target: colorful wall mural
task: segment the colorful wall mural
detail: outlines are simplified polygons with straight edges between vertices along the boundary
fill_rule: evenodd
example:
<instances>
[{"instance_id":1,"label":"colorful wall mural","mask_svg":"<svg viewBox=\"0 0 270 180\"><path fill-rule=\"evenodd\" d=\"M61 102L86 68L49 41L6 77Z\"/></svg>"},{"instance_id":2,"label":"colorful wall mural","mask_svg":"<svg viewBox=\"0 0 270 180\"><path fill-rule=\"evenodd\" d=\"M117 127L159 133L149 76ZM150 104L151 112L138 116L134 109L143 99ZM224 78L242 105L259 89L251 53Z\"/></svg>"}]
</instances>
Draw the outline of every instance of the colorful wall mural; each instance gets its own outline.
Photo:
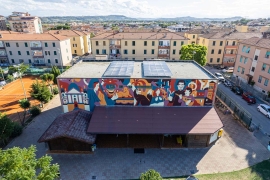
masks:
<instances>
[{"instance_id":1,"label":"colorful wall mural","mask_svg":"<svg viewBox=\"0 0 270 180\"><path fill-rule=\"evenodd\" d=\"M64 112L72 111L75 108L81 108L89 111L93 111L95 106L125 105L134 106L208 106L212 106L213 101L217 84L216 80L201 80L195 79L191 80L171 79L110 79L103 79L72 79L58 79L61 95L61 101L64 108Z\"/></svg>"}]
</instances>

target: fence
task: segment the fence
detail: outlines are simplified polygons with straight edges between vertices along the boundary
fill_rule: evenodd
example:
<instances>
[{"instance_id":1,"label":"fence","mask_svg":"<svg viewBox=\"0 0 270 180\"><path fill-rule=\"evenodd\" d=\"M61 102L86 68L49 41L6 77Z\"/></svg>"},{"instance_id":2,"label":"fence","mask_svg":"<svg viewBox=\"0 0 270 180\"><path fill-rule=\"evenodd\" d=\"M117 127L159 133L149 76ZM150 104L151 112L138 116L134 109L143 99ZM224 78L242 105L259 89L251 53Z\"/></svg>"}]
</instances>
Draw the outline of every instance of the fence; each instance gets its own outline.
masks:
<instances>
[{"instance_id":1,"label":"fence","mask_svg":"<svg viewBox=\"0 0 270 180\"><path fill-rule=\"evenodd\" d=\"M216 93L217 97L225 103L228 107L229 108L234 112L233 114L238 117L239 120L248 128L249 128L252 122L252 116L249 112L244 109L236 102L229 96L225 93L219 88L217 88L217 92Z\"/></svg>"}]
</instances>

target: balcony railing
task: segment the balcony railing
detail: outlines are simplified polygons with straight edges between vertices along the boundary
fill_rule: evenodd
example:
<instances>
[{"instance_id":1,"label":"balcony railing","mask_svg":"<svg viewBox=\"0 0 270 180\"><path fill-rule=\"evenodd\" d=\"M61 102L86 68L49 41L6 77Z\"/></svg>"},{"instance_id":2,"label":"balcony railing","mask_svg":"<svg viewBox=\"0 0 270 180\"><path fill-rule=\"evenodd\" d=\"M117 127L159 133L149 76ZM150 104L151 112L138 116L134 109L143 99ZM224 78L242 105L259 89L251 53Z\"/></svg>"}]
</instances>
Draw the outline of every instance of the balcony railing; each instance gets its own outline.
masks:
<instances>
[{"instance_id":1,"label":"balcony railing","mask_svg":"<svg viewBox=\"0 0 270 180\"><path fill-rule=\"evenodd\" d=\"M0 57L7 57L7 54L0 54Z\"/></svg>"},{"instance_id":2,"label":"balcony railing","mask_svg":"<svg viewBox=\"0 0 270 180\"><path fill-rule=\"evenodd\" d=\"M110 49L120 49L121 47L121 45L110 44Z\"/></svg>"},{"instance_id":3,"label":"balcony railing","mask_svg":"<svg viewBox=\"0 0 270 180\"><path fill-rule=\"evenodd\" d=\"M225 46L225 49L235 49L239 48L235 45L229 45Z\"/></svg>"},{"instance_id":4,"label":"balcony railing","mask_svg":"<svg viewBox=\"0 0 270 180\"><path fill-rule=\"evenodd\" d=\"M5 47L4 46L0 46L0 49L5 49Z\"/></svg>"},{"instance_id":5,"label":"balcony railing","mask_svg":"<svg viewBox=\"0 0 270 180\"><path fill-rule=\"evenodd\" d=\"M236 57L236 54L224 54L224 57Z\"/></svg>"},{"instance_id":6,"label":"balcony railing","mask_svg":"<svg viewBox=\"0 0 270 180\"><path fill-rule=\"evenodd\" d=\"M158 57L169 57L169 54L158 54Z\"/></svg>"},{"instance_id":7,"label":"balcony railing","mask_svg":"<svg viewBox=\"0 0 270 180\"><path fill-rule=\"evenodd\" d=\"M170 46L160 46L159 44L158 49L170 49Z\"/></svg>"},{"instance_id":8,"label":"balcony railing","mask_svg":"<svg viewBox=\"0 0 270 180\"><path fill-rule=\"evenodd\" d=\"M33 50L42 50L42 47L30 47L32 51Z\"/></svg>"},{"instance_id":9,"label":"balcony railing","mask_svg":"<svg viewBox=\"0 0 270 180\"><path fill-rule=\"evenodd\" d=\"M120 54L110 54L109 57L109 59L122 59L122 55Z\"/></svg>"}]
</instances>

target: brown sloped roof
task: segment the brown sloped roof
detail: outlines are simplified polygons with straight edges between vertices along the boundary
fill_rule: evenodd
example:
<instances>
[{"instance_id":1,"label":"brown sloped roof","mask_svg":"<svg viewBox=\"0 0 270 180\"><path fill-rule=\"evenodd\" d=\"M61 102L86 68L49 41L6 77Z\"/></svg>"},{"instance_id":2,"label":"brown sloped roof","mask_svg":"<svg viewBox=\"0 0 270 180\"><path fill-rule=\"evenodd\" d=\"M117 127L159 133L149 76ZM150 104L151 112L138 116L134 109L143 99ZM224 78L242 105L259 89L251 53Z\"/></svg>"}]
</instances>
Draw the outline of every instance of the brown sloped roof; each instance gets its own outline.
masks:
<instances>
[{"instance_id":1,"label":"brown sloped roof","mask_svg":"<svg viewBox=\"0 0 270 180\"><path fill-rule=\"evenodd\" d=\"M44 142L49 141L53 139L64 137L65 137L91 144L95 142L96 136L96 135L87 134L86 131L92 114L91 112L80 109L78 110L74 110L70 112L63 114L59 115L53 122L50 126L43 134L39 139L38 142Z\"/></svg>"},{"instance_id":2,"label":"brown sloped roof","mask_svg":"<svg viewBox=\"0 0 270 180\"><path fill-rule=\"evenodd\" d=\"M99 106L95 107L87 132L94 134L211 134L223 127L223 125L217 113L214 108L210 107L122 107L105 107Z\"/></svg>"},{"instance_id":3,"label":"brown sloped roof","mask_svg":"<svg viewBox=\"0 0 270 180\"><path fill-rule=\"evenodd\" d=\"M242 41L241 42L242 44L246 44L255 46L269 49L270 47L270 39L264 38L253 37Z\"/></svg>"}]
</instances>

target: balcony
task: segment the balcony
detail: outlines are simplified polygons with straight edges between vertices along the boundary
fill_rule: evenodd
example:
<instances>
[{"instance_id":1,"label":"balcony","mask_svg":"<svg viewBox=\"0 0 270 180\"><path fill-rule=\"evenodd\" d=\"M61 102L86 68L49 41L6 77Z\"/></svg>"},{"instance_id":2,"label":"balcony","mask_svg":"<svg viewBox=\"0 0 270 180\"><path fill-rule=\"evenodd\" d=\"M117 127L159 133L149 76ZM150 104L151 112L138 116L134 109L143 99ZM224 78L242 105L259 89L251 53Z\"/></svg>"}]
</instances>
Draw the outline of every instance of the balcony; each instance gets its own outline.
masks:
<instances>
[{"instance_id":1,"label":"balcony","mask_svg":"<svg viewBox=\"0 0 270 180\"><path fill-rule=\"evenodd\" d=\"M224 49L237 49L239 47L235 45L228 45L224 47L226 48Z\"/></svg>"},{"instance_id":2,"label":"balcony","mask_svg":"<svg viewBox=\"0 0 270 180\"><path fill-rule=\"evenodd\" d=\"M120 54L110 54L109 57L109 59L122 59L122 55Z\"/></svg>"},{"instance_id":3,"label":"balcony","mask_svg":"<svg viewBox=\"0 0 270 180\"><path fill-rule=\"evenodd\" d=\"M158 49L170 49L170 46L158 46Z\"/></svg>"},{"instance_id":4,"label":"balcony","mask_svg":"<svg viewBox=\"0 0 270 180\"><path fill-rule=\"evenodd\" d=\"M7 57L7 54L0 54L0 57Z\"/></svg>"},{"instance_id":5,"label":"balcony","mask_svg":"<svg viewBox=\"0 0 270 180\"><path fill-rule=\"evenodd\" d=\"M167 58L169 57L169 54L158 54L158 57Z\"/></svg>"},{"instance_id":6,"label":"balcony","mask_svg":"<svg viewBox=\"0 0 270 180\"><path fill-rule=\"evenodd\" d=\"M224 57L236 57L236 54L224 54Z\"/></svg>"},{"instance_id":7,"label":"balcony","mask_svg":"<svg viewBox=\"0 0 270 180\"><path fill-rule=\"evenodd\" d=\"M110 49L120 49L121 47L121 45L119 45L111 44L110 47Z\"/></svg>"},{"instance_id":8,"label":"balcony","mask_svg":"<svg viewBox=\"0 0 270 180\"><path fill-rule=\"evenodd\" d=\"M33 50L42 50L42 47L30 47L32 51Z\"/></svg>"},{"instance_id":9,"label":"balcony","mask_svg":"<svg viewBox=\"0 0 270 180\"><path fill-rule=\"evenodd\" d=\"M0 49L5 49L5 47L4 46L0 46Z\"/></svg>"}]
</instances>

